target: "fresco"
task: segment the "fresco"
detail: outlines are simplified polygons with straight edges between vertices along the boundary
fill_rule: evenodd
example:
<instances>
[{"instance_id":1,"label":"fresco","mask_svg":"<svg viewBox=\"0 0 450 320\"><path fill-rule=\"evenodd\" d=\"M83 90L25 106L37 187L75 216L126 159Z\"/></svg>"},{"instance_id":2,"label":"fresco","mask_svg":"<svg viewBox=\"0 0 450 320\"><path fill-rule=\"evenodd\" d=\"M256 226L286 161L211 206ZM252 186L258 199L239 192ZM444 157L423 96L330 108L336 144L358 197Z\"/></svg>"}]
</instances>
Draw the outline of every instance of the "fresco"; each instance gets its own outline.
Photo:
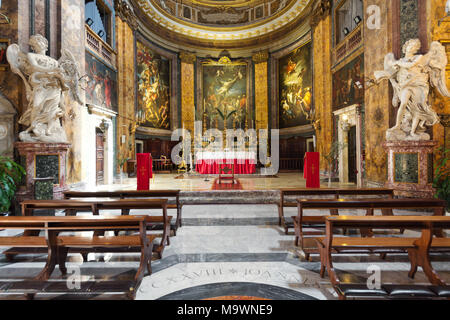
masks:
<instances>
[{"instance_id":1,"label":"fresco","mask_svg":"<svg viewBox=\"0 0 450 320\"><path fill-rule=\"evenodd\" d=\"M137 85L138 107L138 113L142 114L143 122L142 126L163 129L170 129L170 64L169 60L161 56L137 40Z\"/></svg>"},{"instance_id":2,"label":"fresco","mask_svg":"<svg viewBox=\"0 0 450 320\"><path fill-rule=\"evenodd\" d=\"M341 69L333 74L333 109L335 110L356 104L362 104L364 101L364 56L360 55Z\"/></svg>"},{"instance_id":3,"label":"fresco","mask_svg":"<svg viewBox=\"0 0 450 320\"><path fill-rule=\"evenodd\" d=\"M86 103L106 108L117 111L118 107L117 98L117 73L102 63L93 56L86 52L85 63L85 68L87 76L86 97Z\"/></svg>"},{"instance_id":4,"label":"fresco","mask_svg":"<svg viewBox=\"0 0 450 320\"><path fill-rule=\"evenodd\" d=\"M314 109L312 101L312 71L311 48L311 42L308 43L296 49L292 52L279 60L279 120L280 128L286 128L310 124L314 117Z\"/></svg>"},{"instance_id":5,"label":"fresco","mask_svg":"<svg viewBox=\"0 0 450 320\"><path fill-rule=\"evenodd\" d=\"M251 106L248 93L248 71L246 62L236 63L230 62L225 64L211 62L202 64L202 84L203 108L197 115L197 120L206 120L206 129L215 128L222 129L226 127L230 129L249 128L253 127L253 118Z\"/></svg>"}]
</instances>

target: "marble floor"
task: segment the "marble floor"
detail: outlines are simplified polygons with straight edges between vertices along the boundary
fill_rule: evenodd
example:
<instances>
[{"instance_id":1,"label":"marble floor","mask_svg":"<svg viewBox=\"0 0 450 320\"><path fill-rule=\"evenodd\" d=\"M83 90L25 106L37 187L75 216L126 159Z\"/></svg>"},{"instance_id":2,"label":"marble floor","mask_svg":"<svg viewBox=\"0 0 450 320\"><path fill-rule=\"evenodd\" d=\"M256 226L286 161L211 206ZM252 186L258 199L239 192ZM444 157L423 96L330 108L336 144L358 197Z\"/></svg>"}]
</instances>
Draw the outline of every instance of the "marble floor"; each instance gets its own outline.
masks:
<instances>
[{"instance_id":1,"label":"marble floor","mask_svg":"<svg viewBox=\"0 0 450 320\"><path fill-rule=\"evenodd\" d=\"M293 230L287 236L279 225L276 205L224 205L188 205L183 207L183 225L171 239L171 244L165 248L162 259L154 257L152 261L153 274L144 278L137 292L136 300L174 300L221 299L225 297L245 297L249 299L301 300L335 300L337 296L330 284L328 277L319 278L320 261L319 255L311 255L311 261L305 260L303 253L294 244ZM414 280L407 277L410 263L406 254L389 254L384 261L377 255L351 254L340 254L333 257L338 274L342 282L365 283L370 275L367 270L375 265L381 270L382 283L429 284L420 268ZM69 254L68 271L78 272L82 281L112 279L132 279L138 267L140 255L135 253L118 253L96 254L90 253L86 262L79 254ZM214 184L214 177L210 176L208 180L201 176L182 177L172 174L157 174L152 182L151 189L183 189L186 196L193 197L198 194L208 194ZM280 188L305 187L305 181L300 173L281 173L276 177L246 176L238 177L244 190L229 194L245 197L250 190L269 190ZM0 280L33 278L45 264L46 254L18 255L14 261L8 261L0 254ZM450 253L431 256L434 268L443 280L450 284ZM73 298L106 299L120 299L124 296L108 294L87 297L66 295L60 296L40 294L35 299L69 299ZM136 189L136 179L123 179L121 184L102 186L98 190ZM0 295L0 299L24 299L21 295ZM296 215L296 208L285 208L285 217ZM52 274L52 279L62 279L58 269ZM130 214L149 214L144 211L134 210ZM341 187L355 187L351 185L332 184ZM347 214L365 214L361 212L347 212ZM119 210L108 213L119 215ZM176 215L175 211L169 210L170 215ZM263 193L270 194L270 190Z\"/></svg>"},{"instance_id":2,"label":"marble floor","mask_svg":"<svg viewBox=\"0 0 450 320\"><path fill-rule=\"evenodd\" d=\"M294 233L285 235L281 227L277 226L277 208L273 205L249 205L217 206L209 205L197 206L193 205L183 208L184 224L171 239L171 244L165 248L162 259L153 258L152 265L153 273L142 281L136 296L137 300L173 299L178 300L217 299L226 296L248 297L254 299L299 300L333 300L337 297L327 277L321 279L318 272L320 265L318 255L312 255L312 261L306 261L301 252L294 245ZM390 254L385 261L374 255L364 255L348 254L334 256L335 266L342 281L355 283L364 283L369 276L368 267L375 265L380 268L383 283L415 283L428 284L427 279L420 270L414 280L408 278L409 262L406 254ZM132 278L139 264L139 254L129 253L111 253L109 254L89 254L88 261L84 263L80 254L69 254L68 270L79 270L82 280L121 279ZM3 256L0 259L0 279L16 279L35 276L45 263L45 255L20 255L12 262L7 262ZM450 282L450 255L432 256L434 267L444 281ZM35 299L70 299L71 295L55 296L41 294ZM121 296L109 295L92 296L88 299L121 299ZM3 295L0 299L23 299L21 296ZM286 208L286 217L295 214L295 208ZM58 279L62 277L56 269L51 278ZM142 214L137 209L133 214Z\"/></svg>"}]
</instances>

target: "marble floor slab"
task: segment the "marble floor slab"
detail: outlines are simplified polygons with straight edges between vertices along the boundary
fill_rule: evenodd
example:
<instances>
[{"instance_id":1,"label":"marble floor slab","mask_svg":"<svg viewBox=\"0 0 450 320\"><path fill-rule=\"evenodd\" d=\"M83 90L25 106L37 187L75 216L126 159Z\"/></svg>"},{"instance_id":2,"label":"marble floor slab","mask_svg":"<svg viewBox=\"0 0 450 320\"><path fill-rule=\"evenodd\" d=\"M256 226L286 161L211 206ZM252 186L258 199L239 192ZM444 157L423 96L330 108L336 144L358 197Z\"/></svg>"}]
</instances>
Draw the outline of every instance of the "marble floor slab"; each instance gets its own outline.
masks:
<instances>
[{"instance_id":1,"label":"marble floor slab","mask_svg":"<svg viewBox=\"0 0 450 320\"><path fill-rule=\"evenodd\" d=\"M331 300L338 299L327 276L319 278L320 260L318 254L311 255L311 261L306 261L301 250L294 245L294 235L292 231L287 236L282 228L278 226L278 213L275 206L265 205L258 206L246 205L221 206L209 205L197 206L193 205L183 208L183 217L186 223L177 231L177 235L170 238L171 244L167 246L161 260L155 256L152 260L152 275L146 275L138 290L137 299L204 299L240 295L268 299L288 299L303 300L308 299ZM420 269L415 278L410 280L407 275L410 266L407 254L389 254L384 261L379 255L355 254L333 255L334 266L341 281L348 283L365 283L370 275L368 271L372 265L381 269L382 283L427 284L427 279ZM81 280L132 279L138 267L140 255L136 253L108 253L104 254L89 254L87 262L83 260L80 254L69 254L67 266L69 270L79 270ZM0 280L32 278L39 273L46 261L46 254L18 255L13 261L7 261L4 256L0 256ZM433 265L441 277L450 284L450 254L431 255ZM61 296L41 295L39 299L69 299L74 298L69 294ZM88 298L91 299L111 299L111 295L106 294ZM287 208L285 216L296 215L296 208ZM60 272L56 269L51 279L62 279ZM0 231L2 235L16 235L17 231ZM19 297L8 295L0 295L0 299L14 299ZM417 237L417 232L406 231L406 236ZM148 212L134 211L131 214L148 214ZM361 211L348 214L365 214ZM325 212L316 212L315 214L328 214ZM171 209L169 214L176 214ZM120 214L119 210L112 214ZM87 212L79 214L91 214Z\"/></svg>"}]
</instances>

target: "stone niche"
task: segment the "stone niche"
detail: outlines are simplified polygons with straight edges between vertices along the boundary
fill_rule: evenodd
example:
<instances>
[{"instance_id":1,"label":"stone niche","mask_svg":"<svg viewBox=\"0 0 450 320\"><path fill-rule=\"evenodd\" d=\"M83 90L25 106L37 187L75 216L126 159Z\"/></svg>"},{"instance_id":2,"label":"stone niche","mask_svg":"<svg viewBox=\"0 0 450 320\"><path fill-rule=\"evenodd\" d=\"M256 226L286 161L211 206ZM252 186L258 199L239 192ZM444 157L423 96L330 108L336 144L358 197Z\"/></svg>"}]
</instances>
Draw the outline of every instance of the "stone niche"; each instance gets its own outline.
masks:
<instances>
[{"instance_id":1,"label":"stone niche","mask_svg":"<svg viewBox=\"0 0 450 320\"><path fill-rule=\"evenodd\" d=\"M16 114L16 111L11 102L7 99L0 93L0 155L6 156L12 158L14 151L14 118Z\"/></svg>"},{"instance_id":2,"label":"stone niche","mask_svg":"<svg viewBox=\"0 0 450 320\"><path fill-rule=\"evenodd\" d=\"M333 114L339 118L337 125L338 125L338 142L343 144L343 148L339 154L339 183L349 183L349 168L348 164L349 160L349 132L352 127L355 127L356 131L355 135L355 157L356 183L357 187L363 187L363 158L362 154L363 150L362 137L362 119L361 106L357 104L334 111Z\"/></svg>"}]
</instances>

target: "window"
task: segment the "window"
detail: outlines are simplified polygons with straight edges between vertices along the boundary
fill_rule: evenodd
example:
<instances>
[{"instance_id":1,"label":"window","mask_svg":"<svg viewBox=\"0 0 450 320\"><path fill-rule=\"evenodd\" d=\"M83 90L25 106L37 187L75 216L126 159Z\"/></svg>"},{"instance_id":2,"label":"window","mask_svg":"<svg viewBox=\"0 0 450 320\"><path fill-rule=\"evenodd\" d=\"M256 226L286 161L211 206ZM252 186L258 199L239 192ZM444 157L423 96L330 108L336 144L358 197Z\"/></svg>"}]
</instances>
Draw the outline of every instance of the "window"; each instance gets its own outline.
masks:
<instances>
[{"instance_id":1,"label":"window","mask_svg":"<svg viewBox=\"0 0 450 320\"><path fill-rule=\"evenodd\" d=\"M336 26L335 35L336 33L336 44L340 42L357 27L362 23L363 17L363 4L362 0L344 0L338 6L335 12Z\"/></svg>"},{"instance_id":2,"label":"window","mask_svg":"<svg viewBox=\"0 0 450 320\"><path fill-rule=\"evenodd\" d=\"M85 21L88 26L107 44L112 45L112 21L111 23L112 15L110 9L100 0L85 0Z\"/></svg>"}]
</instances>

